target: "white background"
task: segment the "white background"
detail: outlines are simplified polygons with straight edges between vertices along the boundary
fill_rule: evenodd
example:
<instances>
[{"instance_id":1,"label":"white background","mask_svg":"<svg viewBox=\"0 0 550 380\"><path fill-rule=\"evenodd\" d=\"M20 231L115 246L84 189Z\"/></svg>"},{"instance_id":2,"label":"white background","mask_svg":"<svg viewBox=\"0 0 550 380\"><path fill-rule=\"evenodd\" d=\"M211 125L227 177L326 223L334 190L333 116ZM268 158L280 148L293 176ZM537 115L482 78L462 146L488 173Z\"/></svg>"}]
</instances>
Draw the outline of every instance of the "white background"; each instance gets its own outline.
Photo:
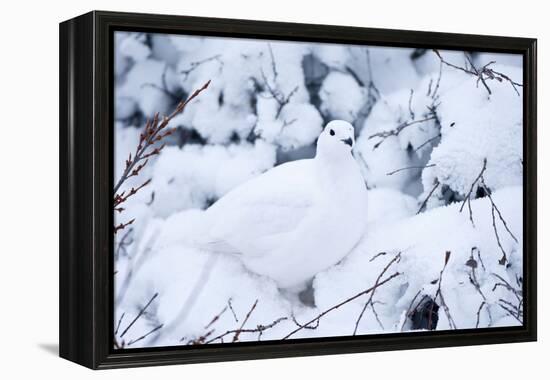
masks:
<instances>
[{"instance_id":1,"label":"white background","mask_svg":"<svg viewBox=\"0 0 550 380\"><path fill-rule=\"evenodd\" d=\"M549 153L544 149L550 138L545 128L548 81L550 77L547 73L550 30L543 1L468 1L362 1L342 0L326 3L300 3L294 0L260 1L148 1L130 0L108 1L34 2L4 1L1 12L0 92L2 96L2 122L0 129L1 200L0 267L0 376L9 379L16 378L51 377L84 379L93 377L125 379L176 378L294 378L301 375L316 379L349 377L360 378L431 378L460 379L471 378L512 379L541 378L540 372L548 372L549 331L546 327L549 283L544 277L550 269L545 254L548 248L548 238L543 234L547 227L548 202L543 197L547 189ZM539 119L539 272L539 343L470 347L255 361L93 372L56 357L58 329L58 23L93 9L127 11L376 27L434 31L535 37L539 39Z\"/></svg>"}]
</instances>

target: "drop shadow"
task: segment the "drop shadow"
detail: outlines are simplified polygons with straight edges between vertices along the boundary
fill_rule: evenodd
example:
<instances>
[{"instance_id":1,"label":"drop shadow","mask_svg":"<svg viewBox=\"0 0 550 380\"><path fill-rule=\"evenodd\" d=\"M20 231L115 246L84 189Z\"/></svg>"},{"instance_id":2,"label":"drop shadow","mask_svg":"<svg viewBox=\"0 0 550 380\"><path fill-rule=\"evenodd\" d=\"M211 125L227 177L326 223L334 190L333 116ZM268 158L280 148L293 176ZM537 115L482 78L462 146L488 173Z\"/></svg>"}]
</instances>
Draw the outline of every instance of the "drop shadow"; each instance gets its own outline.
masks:
<instances>
[{"instance_id":1,"label":"drop shadow","mask_svg":"<svg viewBox=\"0 0 550 380\"><path fill-rule=\"evenodd\" d=\"M39 342L38 347L50 354L57 356L59 355L59 344L57 343L40 343Z\"/></svg>"}]
</instances>

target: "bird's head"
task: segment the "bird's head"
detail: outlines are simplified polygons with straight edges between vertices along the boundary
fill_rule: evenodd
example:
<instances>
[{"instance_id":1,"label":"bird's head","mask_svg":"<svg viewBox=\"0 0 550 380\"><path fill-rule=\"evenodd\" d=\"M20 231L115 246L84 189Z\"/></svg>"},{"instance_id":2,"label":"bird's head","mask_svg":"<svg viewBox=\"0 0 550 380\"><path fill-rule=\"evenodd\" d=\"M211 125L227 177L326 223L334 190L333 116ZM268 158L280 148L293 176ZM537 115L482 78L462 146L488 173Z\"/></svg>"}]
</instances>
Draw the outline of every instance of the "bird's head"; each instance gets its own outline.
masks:
<instances>
[{"instance_id":1,"label":"bird's head","mask_svg":"<svg viewBox=\"0 0 550 380\"><path fill-rule=\"evenodd\" d=\"M333 120L327 124L320 136L319 136L317 144L317 153L336 155L343 154L349 154L355 143L354 132L354 127L348 122L341 120Z\"/></svg>"}]
</instances>

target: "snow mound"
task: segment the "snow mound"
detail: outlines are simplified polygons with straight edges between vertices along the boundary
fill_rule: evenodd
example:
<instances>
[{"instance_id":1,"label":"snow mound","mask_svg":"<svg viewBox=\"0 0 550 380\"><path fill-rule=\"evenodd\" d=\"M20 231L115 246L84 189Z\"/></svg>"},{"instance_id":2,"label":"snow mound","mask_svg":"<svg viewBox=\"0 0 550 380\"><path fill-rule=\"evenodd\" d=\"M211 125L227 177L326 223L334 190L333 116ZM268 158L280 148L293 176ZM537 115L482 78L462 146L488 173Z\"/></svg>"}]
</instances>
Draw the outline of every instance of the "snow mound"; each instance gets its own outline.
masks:
<instances>
[{"instance_id":1,"label":"snow mound","mask_svg":"<svg viewBox=\"0 0 550 380\"><path fill-rule=\"evenodd\" d=\"M275 164L275 151L274 146L258 140L255 144L243 143L226 146L214 145L186 145L181 149L177 147L166 147L155 164L153 181L150 186L155 192L155 199L151 206L155 215L165 217L180 210L192 208L205 208L236 186L249 179L264 172Z\"/></svg>"},{"instance_id":2,"label":"snow mound","mask_svg":"<svg viewBox=\"0 0 550 380\"><path fill-rule=\"evenodd\" d=\"M438 182L441 184L440 189L449 189L463 198L467 195L473 183L481 172L486 159L486 168L483 175L485 182L489 189L494 190L505 187L521 185L523 180L522 121L522 93L516 93L508 82L489 81L492 95L480 84L478 90L472 93L473 79L469 79L454 88L441 92L441 104L438 111L441 122L441 143L433 149L429 163L435 167L424 171L422 181L427 192ZM505 72L514 79L521 75L517 68L495 66L495 70ZM433 206L439 204L437 197L429 204ZM438 195L441 199L444 195L439 191Z\"/></svg>"}]
</instances>

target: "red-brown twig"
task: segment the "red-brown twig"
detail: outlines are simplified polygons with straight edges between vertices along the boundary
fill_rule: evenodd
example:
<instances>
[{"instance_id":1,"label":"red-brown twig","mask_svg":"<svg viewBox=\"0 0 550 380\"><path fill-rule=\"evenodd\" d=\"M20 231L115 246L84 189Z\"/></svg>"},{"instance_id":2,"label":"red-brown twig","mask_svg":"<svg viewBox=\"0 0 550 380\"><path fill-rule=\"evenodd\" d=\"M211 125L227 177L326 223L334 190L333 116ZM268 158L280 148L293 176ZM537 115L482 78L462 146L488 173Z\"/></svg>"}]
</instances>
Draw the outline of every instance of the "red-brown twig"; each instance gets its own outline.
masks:
<instances>
[{"instance_id":1,"label":"red-brown twig","mask_svg":"<svg viewBox=\"0 0 550 380\"><path fill-rule=\"evenodd\" d=\"M160 119L159 114L155 114L152 119L147 120L144 130L140 135L139 141L134 153L130 153L125 163L125 167L123 172L113 188L114 206L114 211L121 212L125 209L120 205L150 183L152 179L147 179L143 183L136 187L132 187L129 191L123 191L119 193L120 188L129 178L138 176L149 161L150 157L160 154L165 145L162 140L173 133L174 129L167 129L168 124L174 117L183 112L187 104L199 95L204 90L209 86L210 80L185 100L180 102L171 114ZM133 219L129 222L125 223L121 223L115 227L114 234L133 223Z\"/></svg>"},{"instance_id":2,"label":"red-brown twig","mask_svg":"<svg viewBox=\"0 0 550 380\"><path fill-rule=\"evenodd\" d=\"M240 327L235 334L232 341L234 342L238 341L240 334L249 318L255 309L258 303L258 299L256 299L256 300L247 314L244 319Z\"/></svg>"},{"instance_id":3,"label":"red-brown twig","mask_svg":"<svg viewBox=\"0 0 550 380\"><path fill-rule=\"evenodd\" d=\"M114 233L115 235L118 231L122 230L133 223L135 220L135 218L134 218L129 221L124 223L120 223L120 224L114 226Z\"/></svg>"}]
</instances>

